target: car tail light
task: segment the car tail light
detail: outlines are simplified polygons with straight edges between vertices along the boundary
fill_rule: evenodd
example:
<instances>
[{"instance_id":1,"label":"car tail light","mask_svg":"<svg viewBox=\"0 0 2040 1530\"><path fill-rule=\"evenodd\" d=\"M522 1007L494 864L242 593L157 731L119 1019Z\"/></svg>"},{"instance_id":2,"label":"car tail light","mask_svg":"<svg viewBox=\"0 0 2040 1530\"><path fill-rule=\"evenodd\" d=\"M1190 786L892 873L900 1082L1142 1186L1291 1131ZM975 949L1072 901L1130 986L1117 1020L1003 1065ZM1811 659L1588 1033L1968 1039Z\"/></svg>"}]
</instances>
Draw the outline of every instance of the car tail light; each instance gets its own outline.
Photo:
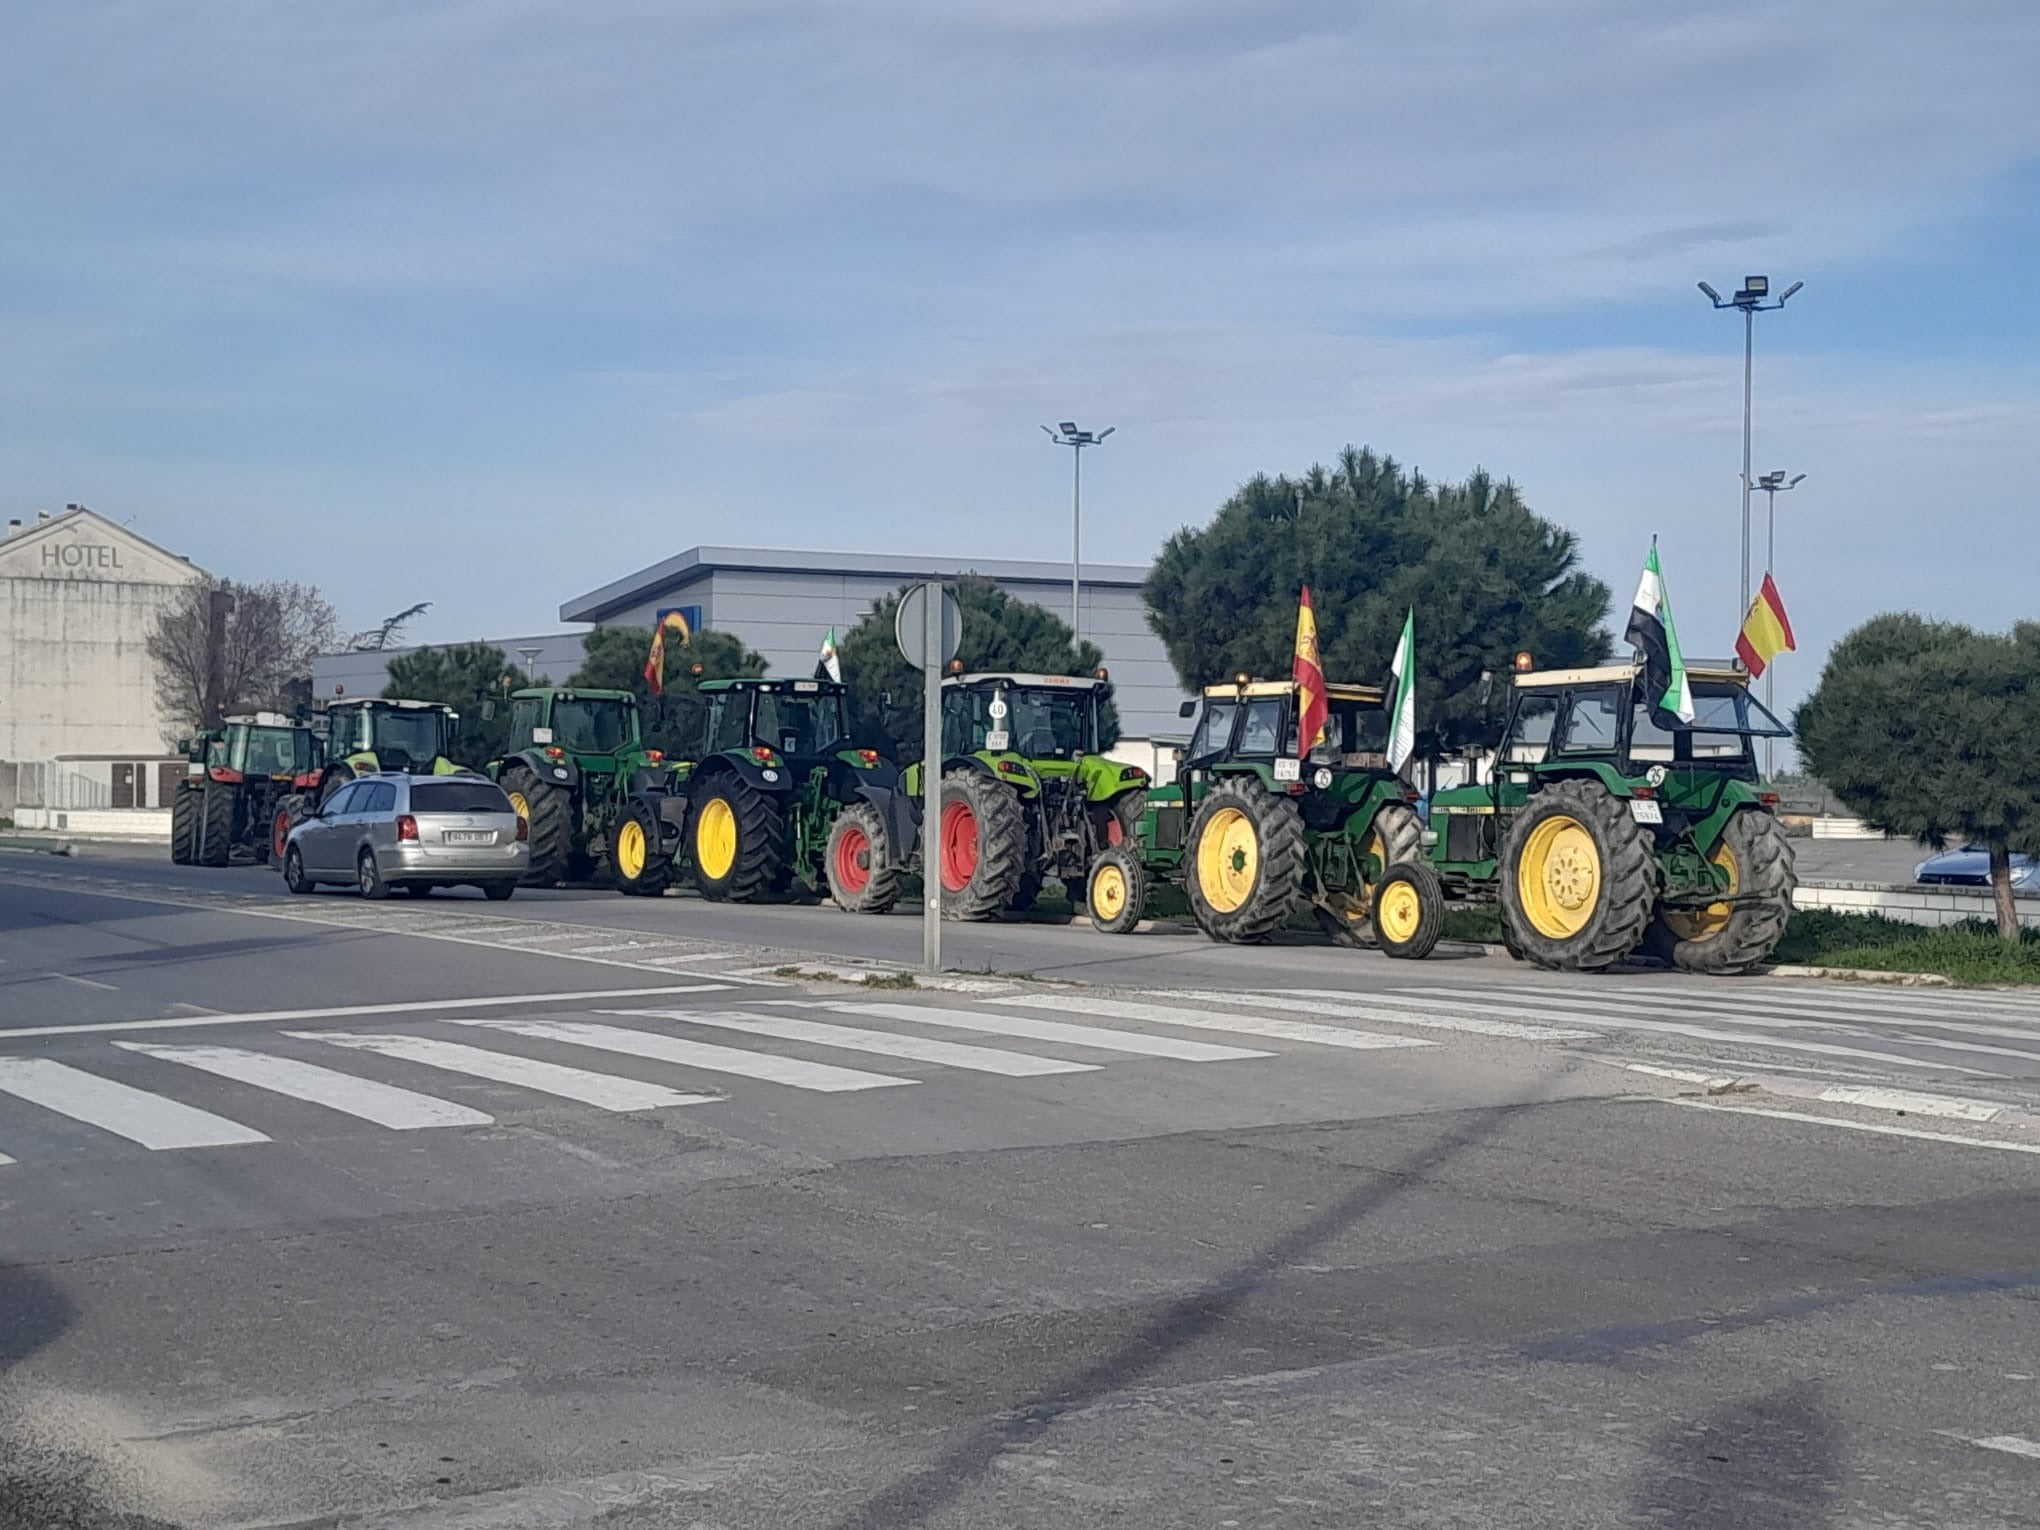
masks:
<instances>
[{"instance_id":1,"label":"car tail light","mask_svg":"<svg viewBox=\"0 0 2040 1530\"><path fill-rule=\"evenodd\" d=\"M659 763L663 761L665 757L662 750L655 749L646 750L646 756L647 760L653 763Z\"/></svg>"},{"instance_id":2,"label":"car tail light","mask_svg":"<svg viewBox=\"0 0 2040 1530\"><path fill-rule=\"evenodd\" d=\"M559 746L547 746L544 750L545 755L549 758L556 760L564 757L564 749Z\"/></svg>"},{"instance_id":3,"label":"car tail light","mask_svg":"<svg viewBox=\"0 0 2040 1530\"><path fill-rule=\"evenodd\" d=\"M397 837L401 841L416 841L420 838L417 822L411 814L398 815L396 822Z\"/></svg>"},{"instance_id":4,"label":"car tail light","mask_svg":"<svg viewBox=\"0 0 2040 1530\"><path fill-rule=\"evenodd\" d=\"M865 765L872 766L877 764L880 757L878 751L871 749L860 749L856 752Z\"/></svg>"},{"instance_id":5,"label":"car tail light","mask_svg":"<svg viewBox=\"0 0 2040 1530\"><path fill-rule=\"evenodd\" d=\"M516 825L515 838L517 842L529 842L529 822L522 814L517 814L516 819Z\"/></svg>"}]
</instances>

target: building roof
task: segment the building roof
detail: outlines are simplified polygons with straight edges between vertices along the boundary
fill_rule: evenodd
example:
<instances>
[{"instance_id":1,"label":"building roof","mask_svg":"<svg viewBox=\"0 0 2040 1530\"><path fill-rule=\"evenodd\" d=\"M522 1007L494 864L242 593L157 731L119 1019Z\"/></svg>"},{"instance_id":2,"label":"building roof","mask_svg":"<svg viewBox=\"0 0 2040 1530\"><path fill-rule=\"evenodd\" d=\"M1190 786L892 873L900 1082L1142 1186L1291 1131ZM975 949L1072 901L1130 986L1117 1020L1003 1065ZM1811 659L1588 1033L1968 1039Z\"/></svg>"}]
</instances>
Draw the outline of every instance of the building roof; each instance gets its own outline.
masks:
<instances>
[{"instance_id":1,"label":"building roof","mask_svg":"<svg viewBox=\"0 0 2040 1530\"><path fill-rule=\"evenodd\" d=\"M664 560L561 604L561 620L597 622L718 570L871 577L898 580L976 574L1003 583L1068 584L1069 565L1049 561L973 560L905 554L875 554L700 546ZM1081 569L1085 585L1138 588L1149 574L1146 566L1087 563Z\"/></svg>"},{"instance_id":2,"label":"building roof","mask_svg":"<svg viewBox=\"0 0 2040 1530\"><path fill-rule=\"evenodd\" d=\"M191 569L195 577L210 578L208 571L196 565L187 557L165 548L126 526L84 506L69 506L45 520L30 523L11 518L0 536L0 549L10 553L56 536L59 532L89 525L105 536L126 542L152 553L173 564L181 564Z\"/></svg>"},{"instance_id":3,"label":"building roof","mask_svg":"<svg viewBox=\"0 0 2040 1530\"><path fill-rule=\"evenodd\" d=\"M1516 673L1513 680L1518 688L1546 688L1632 681L1642 672L1642 662L1633 660L1586 668ZM1713 683L1730 683L1747 686L1750 678L1747 672L1730 664L1695 661L1685 665L1689 680Z\"/></svg>"}]
</instances>

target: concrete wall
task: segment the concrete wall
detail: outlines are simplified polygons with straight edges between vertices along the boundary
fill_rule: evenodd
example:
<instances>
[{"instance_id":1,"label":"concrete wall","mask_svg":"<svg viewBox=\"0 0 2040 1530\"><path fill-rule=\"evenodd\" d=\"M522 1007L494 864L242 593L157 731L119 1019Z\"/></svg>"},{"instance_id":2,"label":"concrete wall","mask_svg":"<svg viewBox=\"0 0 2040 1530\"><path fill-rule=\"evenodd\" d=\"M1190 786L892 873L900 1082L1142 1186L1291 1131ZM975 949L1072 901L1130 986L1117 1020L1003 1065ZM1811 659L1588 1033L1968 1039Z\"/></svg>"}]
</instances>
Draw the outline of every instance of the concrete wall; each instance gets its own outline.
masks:
<instances>
[{"instance_id":1,"label":"concrete wall","mask_svg":"<svg viewBox=\"0 0 2040 1530\"><path fill-rule=\"evenodd\" d=\"M20 809L16 815L16 827L23 830L58 832L92 838L169 840L171 815L168 809L119 810Z\"/></svg>"},{"instance_id":2,"label":"concrete wall","mask_svg":"<svg viewBox=\"0 0 2040 1530\"><path fill-rule=\"evenodd\" d=\"M1989 889L1831 882L1800 884L1795 893L1795 906L1801 909L1823 909L1840 913L1875 914L1914 924L1937 927L1973 920L1995 923L1995 899ZM2040 896L2014 897L2021 925L2040 929Z\"/></svg>"},{"instance_id":3,"label":"concrete wall","mask_svg":"<svg viewBox=\"0 0 2040 1530\"><path fill-rule=\"evenodd\" d=\"M204 572L87 510L74 510L0 540L0 760L44 760L65 755L157 755L166 745L155 696L155 659L151 636L157 618Z\"/></svg>"}]
</instances>

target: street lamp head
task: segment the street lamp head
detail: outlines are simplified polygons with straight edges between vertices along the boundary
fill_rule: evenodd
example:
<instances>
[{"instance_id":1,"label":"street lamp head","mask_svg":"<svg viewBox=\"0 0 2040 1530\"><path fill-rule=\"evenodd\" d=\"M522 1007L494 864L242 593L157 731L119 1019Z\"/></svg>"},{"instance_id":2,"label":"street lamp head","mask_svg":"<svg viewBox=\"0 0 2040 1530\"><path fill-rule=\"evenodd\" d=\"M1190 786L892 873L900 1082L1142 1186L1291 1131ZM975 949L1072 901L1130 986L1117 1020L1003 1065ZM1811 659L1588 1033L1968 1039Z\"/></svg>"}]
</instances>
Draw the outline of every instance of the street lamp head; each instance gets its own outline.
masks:
<instances>
[{"instance_id":1,"label":"street lamp head","mask_svg":"<svg viewBox=\"0 0 2040 1530\"><path fill-rule=\"evenodd\" d=\"M1047 424L1044 424L1039 427L1053 439L1056 439L1057 432Z\"/></svg>"},{"instance_id":2,"label":"street lamp head","mask_svg":"<svg viewBox=\"0 0 2040 1530\"><path fill-rule=\"evenodd\" d=\"M1097 441L1101 442L1116 431L1116 427L1108 427L1097 435Z\"/></svg>"},{"instance_id":3,"label":"street lamp head","mask_svg":"<svg viewBox=\"0 0 2040 1530\"><path fill-rule=\"evenodd\" d=\"M1065 435L1073 436L1078 434L1078 427L1075 422L1060 422L1058 429Z\"/></svg>"},{"instance_id":4,"label":"street lamp head","mask_svg":"<svg viewBox=\"0 0 2040 1530\"><path fill-rule=\"evenodd\" d=\"M1792 477L1789 483L1784 486L1789 489L1796 487L1799 483L1803 481L1807 475L1802 472Z\"/></svg>"},{"instance_id":5,"label":"street lamp head","mask_svg":"<svg viewBox=\"0 0 2040 1530\"><path fill-rule=\"evenodd\" d=\"M1750 296L1759 298L1769 295L1768 277L1763 275L1752 275L1745 277L1743 292Z\"/></svg>"},{"instance_id":6,"label":"street lamp head","mask_svg":"<svg viewBox=\"0 0 2040 1530\"><path fill-rule=\"evenodd\" d=\"M1722 301L1717 291L1708 283L1700 280L1697 285L1702 292L1717 306L1721 305Z\"/></svg>"},{"instance_id":7,"label":"street lamp head","mask_svg":"<svg viewBox=\"0 0 2040 1530\"><path fill-rule=\"evenodd\" d=\"M1782 306L1787 300L1804 286L1804 281L1796 281L1777 298L1778 305Z\"/></svg>"},{"instance_id":8,"label":"street lamp head","mask_svg":"<svg viewBox=\"0 0 2040 1530\"><path fill-rule=\"evenodd\" d=\"M1785 473L1781 470L1764 474L1759 477L1759 486L1766 489L1773 489L1778 487L1782 484L1785 477Z\"/></svg>"}]
</instances>

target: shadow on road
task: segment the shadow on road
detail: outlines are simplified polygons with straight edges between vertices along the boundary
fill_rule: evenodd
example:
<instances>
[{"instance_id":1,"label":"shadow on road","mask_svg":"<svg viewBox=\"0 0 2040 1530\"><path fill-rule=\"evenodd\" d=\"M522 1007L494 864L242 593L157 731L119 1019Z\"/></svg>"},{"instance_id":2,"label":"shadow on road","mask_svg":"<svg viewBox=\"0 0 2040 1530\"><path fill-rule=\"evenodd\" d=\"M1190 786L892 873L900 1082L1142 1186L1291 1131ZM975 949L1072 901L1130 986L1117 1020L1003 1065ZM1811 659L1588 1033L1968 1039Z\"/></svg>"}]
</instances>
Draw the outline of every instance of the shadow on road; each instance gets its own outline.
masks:
<instances>
[{"instance_id":1,"label":"shadow on road","mask_svg":"<svg viewBox=\"0 0 2040 1530\"><path fill-rule=\"evenodd\" d=\"M1005 1450L1031 1441L1068 1414L1142 1381L1172 1356L1207 1338L1232 1318L1280 1272L1346 1232L1462 1152L1499 1135L1511 1119L1546 1102L1542 1097L1470 1113L1426 1148L1394 1168L1371 1172L1351 1193L1214 1280L1169 1304L1113 1353L981 1425L923 1469L893 1484L836 1521L830 1530L899 1530L921 1523L983 1476Z\"/></svg>"},{"instance_id":2,"label":"shadow on road","mask_svg":"<svg viewBox=\"0 0 2040 1530\"><path fill-rule=\"evenodd\" d=\"M1667 1530L1814 1530L1833 1521L1841 1473L1843 1442L1840 1427L1828 1413L1820 1382L1807 1380L1757 1397L1729 1402L1699 1421L1672 1425L1653 1439L1647 1478L1633 1499L1638 1525Z\"/></svg>"},{"instance_id":3,"label":"shadow on road","mask_svg":"<svg viewBox=\"0 0 2040 1530\"><path fill-rule=\"evenodd\" d=\"M20 1362L66 1332L76 1317L74 1309L63 1293L39 1272L21 1267L0 1266L0 1378Z\"/></svg>"}]
</instances>

